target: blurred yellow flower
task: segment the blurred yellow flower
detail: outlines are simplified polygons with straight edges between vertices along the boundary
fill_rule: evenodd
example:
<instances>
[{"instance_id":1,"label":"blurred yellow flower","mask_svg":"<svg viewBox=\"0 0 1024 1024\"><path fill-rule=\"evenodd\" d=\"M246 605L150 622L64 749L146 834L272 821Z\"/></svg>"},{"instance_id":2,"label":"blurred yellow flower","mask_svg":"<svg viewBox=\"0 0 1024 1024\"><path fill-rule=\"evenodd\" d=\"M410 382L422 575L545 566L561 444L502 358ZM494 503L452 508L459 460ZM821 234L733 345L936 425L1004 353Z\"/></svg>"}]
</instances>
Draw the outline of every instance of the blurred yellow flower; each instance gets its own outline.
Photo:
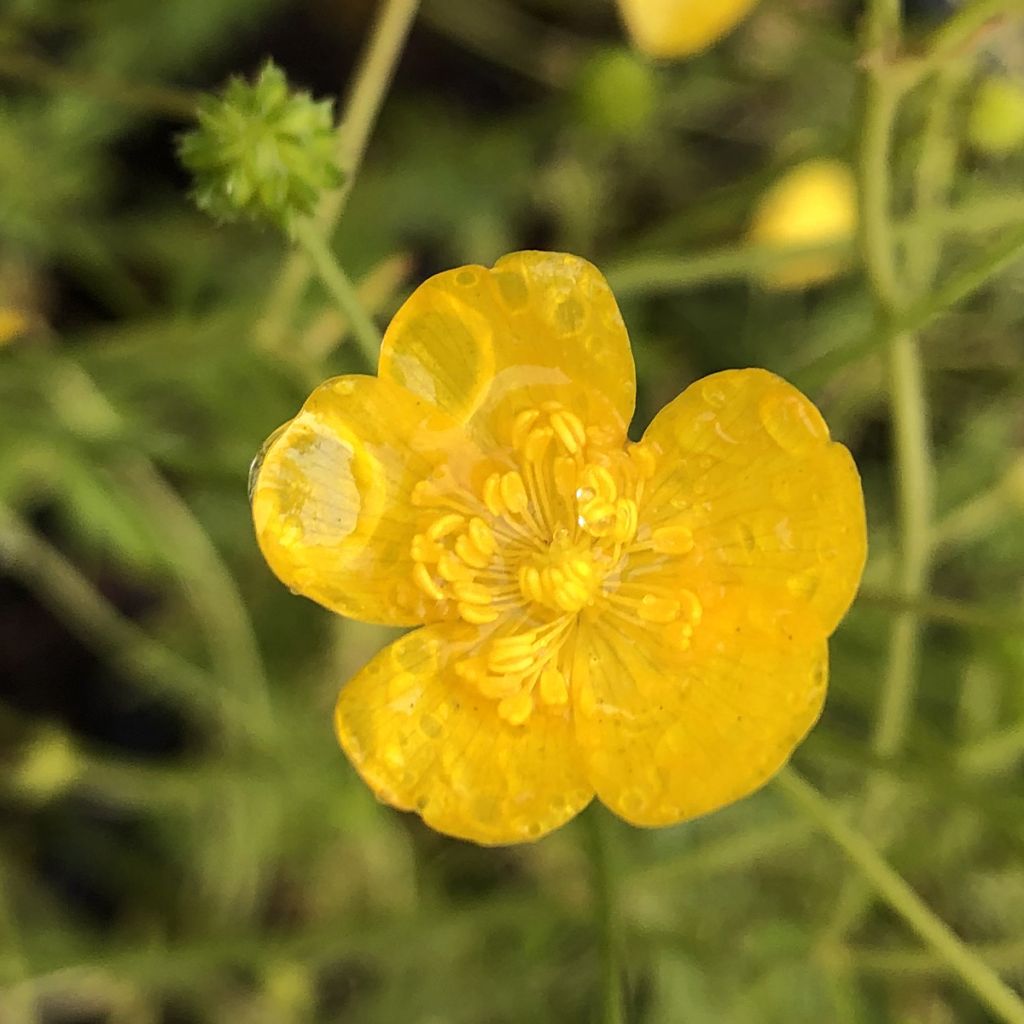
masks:
<instances>
[{"instance_id":1,"label":"blurred yellow flower","mask_svg":"<svg viewBox=\"0 0 1024 1024\"><path fill-rule=\"evenodd\" d=\"M0 346L17 338L28 329L30 322L28 315L17 308L5 307L0 307Z\"/></svg>"},{"instance_id":2,"label":"blurred yellow flower","mask_svg":"<svg viewBox=\"0 0 1024 1024\"><path fill-rule=\"evenodd\" d=\"M635 46L652 57L661 58L685 57L695 54L709 47L731 31L754 7L758 0L619 0L621 15Z\"/></svg>"},{"instance_id":3,"label":"blurred yellow flower","mask_svg":"<svg viewBox=\"0 0 1024 1024\"><path fill-rule=\"evenodd\" d=\"M761 198L754 212L748 238L755 244L800 246L852 239L856 231L858 218L856 181L847 164L834 160L814 159L794 167L773 184ZM794 257L764 273L761 282L770 289L785 290L798 289L829 280L842 272L847 261L841 254Z\"/></svg>"},{"instance_id":4,"label":"blurred yellow flower","mask_svg":"<svg viewBox=\"0 0 1024 1024\"><path fill-rule=\"evenodd\" d=\"M532 840L565 823L596 796L622 817L641 826L667 825L714 810L755 790L780 767L820 714L827 681L827 639L853 599L865 557L865 518L858 474L846 447L832 441L818 410L792 386L763 369L726 370L694 383L657 415L638 444L626 439L635 399L634 365L623 320L603 276L583 259L563 254L524 252L503 257L491 270L474 265L438 274L416 289L385 334L378 377L346 376L326 382L266 445L253 473L253 515L261 550L281 581L336 612L372 622L419 627L388 647L340 691L335 720L339 742L380 800L418 813L438 831L490 845Z\"/></svg>"}]
</instances>

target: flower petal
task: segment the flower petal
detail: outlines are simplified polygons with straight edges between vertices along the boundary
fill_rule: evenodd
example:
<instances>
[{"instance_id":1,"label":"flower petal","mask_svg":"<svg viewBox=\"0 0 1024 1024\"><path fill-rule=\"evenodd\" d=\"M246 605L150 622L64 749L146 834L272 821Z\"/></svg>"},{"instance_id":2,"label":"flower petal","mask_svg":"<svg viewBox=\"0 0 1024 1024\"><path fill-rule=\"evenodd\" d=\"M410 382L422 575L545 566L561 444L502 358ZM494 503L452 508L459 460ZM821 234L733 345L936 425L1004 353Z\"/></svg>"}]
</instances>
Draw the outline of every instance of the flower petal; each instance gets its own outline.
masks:
<instances>
[{"instance_id":1,"label":"flower petal","mask_svg":"<svg viewBox=\"0 0 1024 1024\"><path fill-rule=\"evenodd\" d=\"M828 428L815 407L795 388L766 370L728 370L697 381L656 416L640 444L655 456L655 467L640 513L648 539L669 527L692 533L693 547L678 559L666 563L663 571L704 597L711 589L746 605L751 615L772 620L780 628L818 638L830 635L850 605L858 587L866 555L866 521L858 472L846 447L829 440Z\"/></svg>"},{"instance_id":2,"label":"flower petal","mask_svg":"<svg viewBox=\"0 0 1024 1024\"><path fill-rule=\"evenodd\" d=\"M411 489L438 465L469 464L468 446L460 429L446 414L392 383L362 376L346 376L327 381L312 394L298 415L270 438L254 465L251 487L252 511L259 545L271 569L288 587L343 615L383 624L412 625L423 621L422 597L412 583L413 563L410 550L418 515L411 501Z\"/></svg>"},{"instance_id":3,"label":"flower petal","mask_svg":"<svg viewBox=\"0 0 1024 1024\"><path fill-rule=\"evenodd\" d=\"M565 254L527 251L506 255L491 269L471 265L436 275L418 287L394 317L384 337L379 368L379 377L399 383L465 421L477 414L482 429L495 435L494 419L549 400L559 401L589 423L606 422L623 438L635 403L635 371L624 322L606 281L597 269L581 258Z\"/></svg>"},{"instance_id":4,"label":"flower petal","mask_svg":"<svg viewBox=\"0 0 1024 1024\"><path fill-rule=\"evenodd\" d=\"M513 726L498 716L497 702L484 697L456 674L455 664L476 648L472 634L451 625L435 625L409 633L377 655L363 671L343 687L336 706L335 725L339 741L361 776L381 800L403 810L415 810L432 829L489 846L531 841L564 824L589 802L594 792L585 781L573 734L571 716L566 707L536 709L522 726Z\"/></svg>"},{"instance_id":5,"label":"flower petal","mask_svg":"<svg viewBox=\"0 0 1024 1024\"><path fill-rule=\"evenodd\" d=\"M653 57L664 58L688 56L704 50L726 34L748 14L757 0L624 0L620 0L619 4L623 19L637 48Z\"/></svg>"},{"instance_id":6,"label":"flower petal","mask_svg":"<svg viewBox=\"0 0 1024 1024\"><path fill-rule=\"evenodd\" d=\"M602 802L625 819L640 826L663 826L696 817L736 801L759 787L781 767L819 716L826 690L827 650L826 641L793 641L745 621L738 604L724 610L710 609L694 635L692 650L673 659L637 626L623 619L588 628L586 662L578 654L572 680L577 735L590 780Z\"/></svg>"}]
</instances>

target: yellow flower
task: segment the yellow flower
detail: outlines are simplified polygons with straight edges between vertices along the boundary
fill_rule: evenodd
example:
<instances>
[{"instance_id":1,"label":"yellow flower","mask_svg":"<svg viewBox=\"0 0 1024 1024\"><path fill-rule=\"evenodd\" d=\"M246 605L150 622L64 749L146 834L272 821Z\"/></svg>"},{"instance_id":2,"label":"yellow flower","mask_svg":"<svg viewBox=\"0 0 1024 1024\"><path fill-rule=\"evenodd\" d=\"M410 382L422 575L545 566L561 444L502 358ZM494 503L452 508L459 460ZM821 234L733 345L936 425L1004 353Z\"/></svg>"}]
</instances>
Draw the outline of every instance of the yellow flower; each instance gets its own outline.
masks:
<instances>
[{"instance_id":1,"label":"yellow flower","mask_svg":"<svg viewBox=\"0 0 1024 1024\"><path fill-rule=\"evenodd\" d=\"M21 309L0 306L0 346L16 339L27 330L30 324L30 319Z\"/></svg>"},{"instance_id":2,"label":"yellow flower","mask_svg":"<svg viewBox=\"0 0 1024 1024\"><path fill-rule=\"evenodd\" d=\"M749 236L754 244L799 246L848 240L854 236L858 219L856 182L848 166L836 160L814 159L794 167L771 186L761 198L753 215ZM841 272L847 262L841 254L794 257L763 275L762 282L767 288L782 290L798 289L829 280Z\"/></svg>"},{"instance_id":3,"label":"yellow flower","mask_svg":"<svg viewBox=\"0 0 1024 1024\"><path fill-rule=\"evenodd\" d=\"M652 57L665 58L690 56L709 47L732 30L754 7L758 0L619 0L621 15L635 46Z\"/></svg>"},{"instance_id":4,"label":"yellow flower","mask_svg":"<svg viewBox=\"0 0 1024 1024\"><path fill-rule=\"evenodd\" d=\"M626 440L635 398L634 367L624 323L607 284L595 267L572 255L525 252L505 256L491 270L474 265L441 273L421 285L401 308L385 334L378 377L346 376L325 382L268 442L253 477L253 514L261 551L282 582L340 614L389 625L420 626L385 649L341 691L334 720L342 747L380 800L418 813L438 831L492 845L536 839L574 816L595 796L631 823L657 827L700 815L751 793L779 768L819 716L827 683L827 639L853 599L865 557L865 517L858 475L847 449L832 441L818 410L792 386L763 369L728 370L697 381L659 413L638 444Z\"/></svg>"}]
</instances>

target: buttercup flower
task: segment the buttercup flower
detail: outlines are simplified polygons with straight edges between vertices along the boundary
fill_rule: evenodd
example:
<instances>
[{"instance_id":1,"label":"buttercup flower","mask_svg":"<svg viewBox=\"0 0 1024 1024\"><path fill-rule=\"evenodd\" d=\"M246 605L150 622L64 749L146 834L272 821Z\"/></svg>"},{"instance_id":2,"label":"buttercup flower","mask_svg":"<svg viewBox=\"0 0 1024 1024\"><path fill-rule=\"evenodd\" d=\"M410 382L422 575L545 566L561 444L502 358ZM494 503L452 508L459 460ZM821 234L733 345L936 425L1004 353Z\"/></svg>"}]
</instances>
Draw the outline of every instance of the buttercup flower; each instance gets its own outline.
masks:
<instances>
[{"instance_id":1,"label":"buttercup flower","mask_svg":"<svg viewBox=\"0 0 1024 1024\"><path fill-rule=\"evenodd\" d=\"M781 176L761 197L754 212L749 233L750 240L757 244L810 245L851 240L856 232L858 216L856 181L850 168L839 160L813 159L798 165ZM762 285L772 290L793 290L824 282L840 274L847 262L842 254L795 256L762 275Z\"/></svg>"},{"instance_id":2,"label":"buttercup flower","mask_svg":"<svg viewBox=\"0 0 1024 1024\"><path fill-rule=\"evenodd\" d=\"M858 474L846 447L832 441L818 410L792 386L763 369L726 370L696 382L660 412L637 444L626 439L635 399L634 366L622 318L603 276L582 258L524 251L504 257L491 269L472 265L433 276L413 293L385 332L378 376L343 376L320 385L295 418L270 437L254 470L252 498L256 531L263 554L282 582L336 612L371 622L418 627L385 649L341 689L334 720L341 746L381 801L419 813L434 829L489 845L536 839L577 814L594 796L635 825L665 825L706 813L752 792L780 767L820 714L827 682L827 639L853 599L865 558L865 519Z\"/></svg>"},{"instance_id":3,"label":"buttercup flower","mask_svg":"<svg viewBox=\"0 0 1024 1024\"><path fill-rule=\"evenodd\" d=\"M758 0L618 0L623 21L636 47L651 56L658 58L685 57L703 51L731 31L754 7Z\"/></svg>"}]
</instances>

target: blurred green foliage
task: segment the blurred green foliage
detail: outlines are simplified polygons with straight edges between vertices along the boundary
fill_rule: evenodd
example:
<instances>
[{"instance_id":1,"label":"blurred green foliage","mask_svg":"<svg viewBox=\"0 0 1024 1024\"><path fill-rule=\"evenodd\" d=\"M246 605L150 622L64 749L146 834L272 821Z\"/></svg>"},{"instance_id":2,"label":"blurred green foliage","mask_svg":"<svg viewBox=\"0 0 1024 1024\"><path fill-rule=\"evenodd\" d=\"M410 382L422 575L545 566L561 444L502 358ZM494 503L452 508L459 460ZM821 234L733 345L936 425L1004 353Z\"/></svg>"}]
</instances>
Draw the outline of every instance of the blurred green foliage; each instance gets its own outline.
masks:
<instances>
[{"instance_id":1,"label":"blurred green foliage","mask_svg":"<svg viewBox=\"0 0 1024 1024\"><path fill-rule=\"evenodd\" d=\"M281 307L282 239L247 227L219 228L191 207L173 149L197 94L274 56L318 97L343 91L375 5L314 0L188 0L144 6L129 0L9 0L0 15L0 309L17 310L27 325L0 346L0 1017L3 1024L358 1021L466 1024L597 1020L600 984L591 872L579 822L533 846L487 851L448 840L375 803L336 749L329 722L336 689L388 639L385 631L338 620L278 586L255 549L245 496L247 466L265 435L291 415L318 379L363 368L341 316L315 282ZM833 641L830 702L796 761L844 809L855 812L881 765L871 746L895 622L908 616L924 630L910 725L889 762L885 814L853 818L941 918L1012 985L1024 986L1024 357L1024 265L1006 261L951 312L926 305L1024 225L1024 152L984 155L964 142L973 95L986 75L1023 75L1019 21L993 22L920 84L897 121L893 165L896 240L918 269L934 507L928 592L908 597L894 580L901 548L883 331L869 279L859 270L811 292L764 294L753 281L779 255L743 245L756 197L783 168L812 155L854 156L860 135L858 5L837 0L765 0L742 29L705 55L682 64L649 65L627 51L611 4L600 0L434 0L424 5L332 243L381 323L429 272L528 246L571 250L602 266L620 295L641 375L636 430L696 376L729 366L766 365L807 388L859 462L868 502L872 552L862 596ZM630 1022L977 1024L994 1018L888 908L867 898L837 926L837 893L857 884L843 855L772 788L707 819L653 833L607 825Z\"/></svg>"}]
</instances>

